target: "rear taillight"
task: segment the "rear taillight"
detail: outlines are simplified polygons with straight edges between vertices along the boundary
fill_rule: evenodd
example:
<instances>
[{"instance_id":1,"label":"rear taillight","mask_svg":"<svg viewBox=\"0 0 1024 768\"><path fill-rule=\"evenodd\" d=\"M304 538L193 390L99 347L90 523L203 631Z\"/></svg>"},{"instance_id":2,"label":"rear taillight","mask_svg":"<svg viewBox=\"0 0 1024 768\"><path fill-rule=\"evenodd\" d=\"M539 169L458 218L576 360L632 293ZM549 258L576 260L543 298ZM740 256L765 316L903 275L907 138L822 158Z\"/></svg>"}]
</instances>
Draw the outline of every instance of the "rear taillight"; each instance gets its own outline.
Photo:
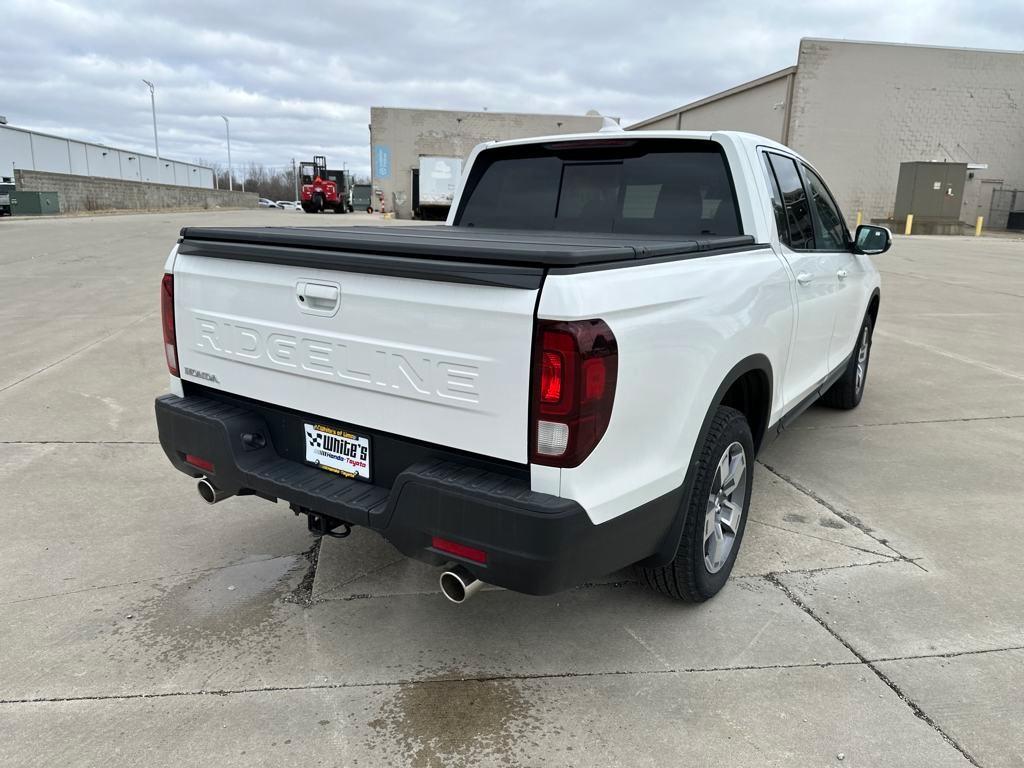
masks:
<instances>
[{"instance_id":1,"label":"rear taillight","mask_svg":"<svg viewBox=\"0 0 1024 768\"><path fill-rule=\"evenodd\" d=\"M580 465L599 443L609 424L614 398L617 375L617 345L614 335L603 320L568 321L539 321L535 343L531 407L531 459L535 463L568 468Z\"/></svg>"},{"instance_id":2,"label":"rear taillight","mask_svg":"<svg viewBox=\"0 0 1024 768\"><path fill-rule=\"evenodd\" d=\"M161 310L164 348L167 365L170 373L175 376L179 375L178 366L174 312L174 286L172 274L164 274L162 281L161 294Z\"/></svg>"}]
</instances>

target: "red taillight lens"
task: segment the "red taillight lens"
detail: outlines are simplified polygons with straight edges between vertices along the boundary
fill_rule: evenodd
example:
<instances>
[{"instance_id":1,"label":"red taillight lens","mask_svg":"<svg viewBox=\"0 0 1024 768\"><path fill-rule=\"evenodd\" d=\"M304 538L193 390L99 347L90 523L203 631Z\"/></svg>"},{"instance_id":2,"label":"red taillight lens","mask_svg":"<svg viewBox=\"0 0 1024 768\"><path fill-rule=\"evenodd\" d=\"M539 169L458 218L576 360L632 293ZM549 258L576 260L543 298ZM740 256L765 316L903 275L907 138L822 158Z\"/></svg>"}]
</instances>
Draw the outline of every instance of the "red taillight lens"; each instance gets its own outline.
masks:
<instances>
[{"instance_id":1,"label":"red taillight lens","mask_svg":"<svg viewBox=\"0 0 1024 768\"><path fill-rule=\"evenodd\" d=\"M435 549L475 562L483 564L487 561L487 554L482 550L442 538L437 536L433 536L431 546Z\"/></svg>"},{"instance_id":2,"label":"red taillight lens","mask_svg":"<svg viewBox=\"0 0 1024 768\"><path fill-rule=\"evenodd\" d=\"M176 337L174 311L174 286L172 274L165 274L162 279L161 296L161 310L164 348L166 360L169 372L175 376L179 376L176 343Z\"/></svg>"},{"instance_id":3,"label":"red taillight lens","mask_svg":"<svg viewBox=\"0 0 1024 768\"><path fill-rule=\"evenodd\" d=\"M539 321L536 339L532 407L531 458L536 463L562 467L574 467L583 462L596 446L604 434L610 421L617 377L617 345L614 335L603 320L587 320L568 322Z\"/></svg>"},{"instance_id":4,"label":"red taillight lens","mask_svg":"<svg viewBox=\"0 0 1024 768\"><path fill-rule=\"evenodd\" d=\"M187 463L204 471L212 474L215 468L213 462L191 454L186 454L184 458Z\"/></svg>"},{"instance_id":5,"label":"red taillight lens","mask_svg":"<svg viewBox=\"0 0 1024 768\"><path fill-rule=\"evenodd\" d=\"M545 403L554 403L560 401L563 383L563 359L559 353L545 350L542 354L542 362L540 392L541 401Z\"/></svg>"}]
</instances>

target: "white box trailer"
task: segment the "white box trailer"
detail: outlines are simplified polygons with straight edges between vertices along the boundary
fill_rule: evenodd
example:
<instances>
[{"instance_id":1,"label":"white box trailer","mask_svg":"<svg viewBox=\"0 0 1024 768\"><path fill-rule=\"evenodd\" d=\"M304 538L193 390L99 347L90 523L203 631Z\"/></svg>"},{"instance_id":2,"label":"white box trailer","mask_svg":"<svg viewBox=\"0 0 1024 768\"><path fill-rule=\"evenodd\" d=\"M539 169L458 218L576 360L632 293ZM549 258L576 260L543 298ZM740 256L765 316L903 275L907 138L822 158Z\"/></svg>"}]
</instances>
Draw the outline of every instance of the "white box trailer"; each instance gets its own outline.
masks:
<instances>
[{"instance_id":1,"label":"white box trailer","mask_svg":"<svg viewBox=\"0 0 1024 768\"><path fill-rule=\"evenodd\" d=\"M461 175L463 162L461 158L429 156L421 156L419 168L419 206L439 206L450 207Z\"/></svg>"}]
</instances>

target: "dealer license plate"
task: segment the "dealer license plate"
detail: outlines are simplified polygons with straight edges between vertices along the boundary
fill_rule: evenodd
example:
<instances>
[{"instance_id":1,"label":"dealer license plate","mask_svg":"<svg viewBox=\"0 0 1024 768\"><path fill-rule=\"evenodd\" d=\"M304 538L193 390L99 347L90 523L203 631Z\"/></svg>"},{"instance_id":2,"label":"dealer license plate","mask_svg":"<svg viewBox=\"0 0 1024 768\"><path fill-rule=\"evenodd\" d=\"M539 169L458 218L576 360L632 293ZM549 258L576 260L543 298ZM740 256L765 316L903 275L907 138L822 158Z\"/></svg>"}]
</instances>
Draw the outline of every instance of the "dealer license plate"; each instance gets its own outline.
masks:
<instances>
[{"instance_id":1,"label":"dealer license plate","mask_svg":"<svg viewBox=\"0 0 1024 768\"><path fill-rule=\"evenodd\" d=\"M306 449L306 460L325 470L348 477L371 480L370 441L368 437L357 435L347 431L321 424L305 423Z\"/></svg>"}]
</instances>

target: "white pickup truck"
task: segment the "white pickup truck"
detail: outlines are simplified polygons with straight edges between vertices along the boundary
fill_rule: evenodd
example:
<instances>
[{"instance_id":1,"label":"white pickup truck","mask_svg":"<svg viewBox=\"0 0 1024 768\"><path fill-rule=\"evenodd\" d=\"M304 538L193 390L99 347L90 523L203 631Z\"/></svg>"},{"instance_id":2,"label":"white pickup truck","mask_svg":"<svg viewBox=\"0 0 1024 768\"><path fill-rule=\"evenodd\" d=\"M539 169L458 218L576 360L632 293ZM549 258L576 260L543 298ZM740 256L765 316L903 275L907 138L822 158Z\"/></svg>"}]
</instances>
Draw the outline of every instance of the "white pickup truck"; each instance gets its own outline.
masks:
<instances>
[{"instance_id":1,"label":"white pickup truck","mask_svg":"<svg viewBox=\"0 0 1024 768\"><path fill-rule=\"evenodd\" d=\"M316 534L344 535L355 524L376 530L407 555L442 567L441 588L459 603L485 582L531 594L548 594L632 565L650 587L684 600L703 601L721 590L744 538L755 454L815 400L848 410L862 399L879 296L879 276L868 256L890 248L888 229L862 225L852 238L825 183L806 160L782 145L754 135L729 132L619 132L483 143L470 156L446 226L303 228L185 228L167 261L162 287L163 328L171 392L155 401L160 441L173 466L199 480L199 492L211 503L243 493L288 502Z\"/></svg>"}]
</instances>

